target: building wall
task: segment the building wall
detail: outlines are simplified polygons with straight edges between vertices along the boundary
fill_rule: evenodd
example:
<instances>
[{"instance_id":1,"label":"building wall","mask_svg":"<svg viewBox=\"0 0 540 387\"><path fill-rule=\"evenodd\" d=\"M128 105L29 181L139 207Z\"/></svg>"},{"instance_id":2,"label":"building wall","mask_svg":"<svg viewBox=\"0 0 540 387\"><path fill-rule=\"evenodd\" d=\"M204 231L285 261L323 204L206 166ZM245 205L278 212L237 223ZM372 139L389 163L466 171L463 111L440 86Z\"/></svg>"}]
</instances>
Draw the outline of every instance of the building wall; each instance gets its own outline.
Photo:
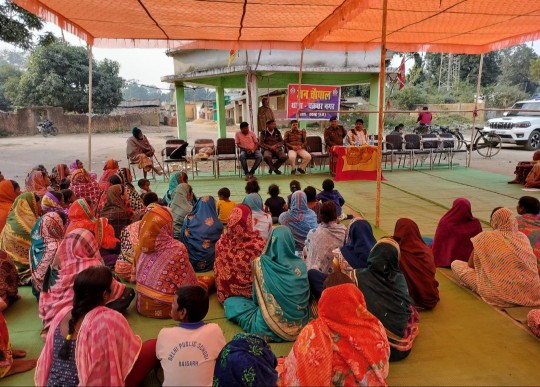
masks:
<instances>
[{"instance_id":1,"label":"building wall","mask_svg":"<svg viewBox=\"0 0 540 387\"><path fill-rule=\"evenodd\" d=\"M19 109L14 113L8 113L0 112L0 136L19 136L34 135L38 133L36 126L38 122L46 118L53 122L60 134L65 133L86 133L88 130L88 116L84 114L64 114L63 109L55 107L35 107ZM137 113L113 116L109 115L95 115L92 119L92 124L93 132L98 133L103 133L125 131L129 131L135 126L145 125L152 126L159 126L159 110L157 113L137 114Z\"/></svg>"}]
</instances>

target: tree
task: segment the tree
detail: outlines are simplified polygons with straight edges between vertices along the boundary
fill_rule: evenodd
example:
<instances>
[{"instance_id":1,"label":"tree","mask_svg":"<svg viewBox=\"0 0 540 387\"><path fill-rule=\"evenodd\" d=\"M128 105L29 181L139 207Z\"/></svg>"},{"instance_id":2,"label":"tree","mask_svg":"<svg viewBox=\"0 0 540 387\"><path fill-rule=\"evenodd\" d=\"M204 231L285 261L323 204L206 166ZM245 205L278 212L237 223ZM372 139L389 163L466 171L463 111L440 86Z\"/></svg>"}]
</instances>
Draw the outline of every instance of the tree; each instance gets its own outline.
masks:
<instances>
[{"instance_id":1,"label":"tree","mask_svg":"<svg viewBox=\"0 0 540 387\"><path fill-rule=\"evenodd\" d=\"M18 106L30 106L34 105L63 107L66 111L82 113L88 112L88 66L87 51L82 47L76 47L59 41L55 41L45 46L38 46L28 58L28 70L22 77L19 84ZM119 63L108 60L101 62L93 61L93 108L95 112L108 113L121 102L121 89L124 81L118 76Z\"/></svg>"},{"instance_id":2,"label":"tree","mask_svg":"<svg viewBox=\"0 0 540 387\"><path fill-rule=\"evenodd\" d=\"M28 57L27 53L11 49L0 50L0 65L8 64L20 70L26 69L27 60L27 56Z\"/></svg>"},{"instance_id":3,"label":"tree","mask_svg":"<svg viewBox=\"0 0 540 387\"><path fill-rule=\"evenodd\" d=\"M17 90L18 84L22 75L22 71L13 66L9 64L0 64L0 110L6 111L11 110L16 100L17 94Z\"/></svg>"},{"instance_id":4,"label":"tree","mask_svg":"<svg viewBox=\"0 0 540 387\"><path fill-rule=\"evenodd\" d=\"M531 60L530 69L530 79L537 83L540 83L540 58L532 61Z\"/></svg>"},{"instance_id":5,"label":"tree","mask_svg":"<svg viewBox=\"0 0 540 387\"><path fill-rule=\"evenodd\" d=\"M484 94L486 95L486 106L494 108L505 108L510 106L517 101L527 99L528 95L523 90L520 86L516 85L501 84L499 85L489 87L484 90Z\"/></svg>"},{"instance_id":6,"label":"tree","mask_svg":"<svg viewBox=\"0 0 540 387\"><path fill-rule=\"evenodd\" d=\"M501 61L501 72L498 80L500 84L512 85L516 85L522 89L525 93L532 93L537 86L531 78L530 70L531 64L538 57L532 48L525 45L520 45L508 48L501 51L502 60Z\"/></svg>"},{"instance_id":7,"label":"tree","mask_svg":"<svg viewBox=\"0 0 540 387\"><path fill-rule=\"evenodd\" d=\"M424 92L422 87L411 85L406 84L404 88L398 92L396 94L393 98L393 104L397 109L408 110L414 110L417 105L422 105L428 103L428 97Z\"/></svg>"},{"instance_id":8,"label":"tree","mask_svg":"<svg viewBox=\"0 0 540 387\"><path fill-rule=\"evenodd\" d=\"M7 0L0 0L0 40L19 47L25 50L30 49L33 45L34 34L42 29L44 25L42 20L38 17L13 3Z\"/></svg>"},{"instance_id":9,"label":"tree","mask_svg":"<svg viewBox=\"0 0 540 387\"><path fill-rule=\"evenodd\" d=\"M423 61L422 56L418 53L413 53L414 62L415 62L413 66L407 75L406 80L406 84L408 83L414 85L418 85L424 83L426 80L423 67Z\"/></svg>"}]
</instances>

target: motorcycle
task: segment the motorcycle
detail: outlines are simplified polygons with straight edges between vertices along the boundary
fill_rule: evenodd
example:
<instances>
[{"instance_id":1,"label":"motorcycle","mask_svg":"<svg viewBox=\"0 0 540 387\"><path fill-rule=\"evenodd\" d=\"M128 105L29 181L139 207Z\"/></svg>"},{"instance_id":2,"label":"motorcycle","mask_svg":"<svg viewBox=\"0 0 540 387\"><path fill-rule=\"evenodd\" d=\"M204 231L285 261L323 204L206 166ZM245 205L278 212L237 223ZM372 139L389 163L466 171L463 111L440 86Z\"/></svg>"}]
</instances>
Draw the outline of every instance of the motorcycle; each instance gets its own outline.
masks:
<instances>
[{"instance_id":1,"label":"motorcycle","mask_svg":"<svg viewBox=\"0 0 540 387\"><path fill-rule=\"evenodd\" d=\"M37 126L38 132L42 134L44 137L48 137L49 135L56 136L58 133L58 129L54 126L52 122L47 119L43 121L38 123Z\"/></svg>"}]
</instances>

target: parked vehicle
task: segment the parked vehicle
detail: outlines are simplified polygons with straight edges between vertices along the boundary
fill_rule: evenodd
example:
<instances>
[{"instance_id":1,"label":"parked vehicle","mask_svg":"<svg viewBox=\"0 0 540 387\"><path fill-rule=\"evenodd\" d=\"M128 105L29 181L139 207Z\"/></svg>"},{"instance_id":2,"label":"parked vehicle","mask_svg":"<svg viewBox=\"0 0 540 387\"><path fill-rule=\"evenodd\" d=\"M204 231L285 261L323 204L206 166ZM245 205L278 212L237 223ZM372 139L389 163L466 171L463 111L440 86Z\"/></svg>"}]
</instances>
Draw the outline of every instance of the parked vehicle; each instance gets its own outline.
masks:
<instances>
[{"instance_id":1,"label":"parked vehicle","mask_svg":"<svg viewBox=\"0 0 540 387\"><path fill-rule=\"evenodd\" d=\"M540 100L535 100L517 101L512 107L514 111L510 111L504 114L504 117L487 120L488 121L481 132L486 133L493 131L500 136L502 142L524 146L529 150L536 150L540 149Z\"/></svg>"},{"instance_id":2,"label":"parked vehicle","mask_svg":"<svg viewBox=\"0 0 540 387\"><path fill-rule=\"evenodd\" d=\"M58 130L50 120L47 119L43 121L38 123L37 126L38 132L42 134L44 137L48 137L50 135L55 136L58 134Z\"/></svg>"}]
</instances>

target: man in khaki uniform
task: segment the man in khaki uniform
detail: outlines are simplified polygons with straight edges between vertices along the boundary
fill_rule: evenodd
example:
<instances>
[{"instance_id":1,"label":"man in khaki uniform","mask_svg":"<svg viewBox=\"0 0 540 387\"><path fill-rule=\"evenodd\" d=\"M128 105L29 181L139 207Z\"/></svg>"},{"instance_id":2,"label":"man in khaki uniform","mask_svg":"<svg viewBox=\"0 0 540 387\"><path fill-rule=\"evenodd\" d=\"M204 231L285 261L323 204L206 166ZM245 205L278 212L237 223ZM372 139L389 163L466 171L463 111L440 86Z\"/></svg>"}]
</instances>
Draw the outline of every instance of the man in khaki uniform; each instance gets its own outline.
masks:
<instances>
[{"instance_id":1,"label":"man in khaki uniform","mask_svg":"<svg viewBox=\"0 0 540 387\"><path fill-rule=\"evenodd\" d=\"M306 167L311 160L311 156L306 149L307 145L307 135L305 130L298 130L299 125L297 120L291 120L291 130L286 131L284 138L284 143L288 150L289 162L291 166L291 174L297 174L295 173L305 174ZM296 161L299 156L303 160L298 170L296 167Z\"/></svg>"},{"instance_id":2,"label":"man in khaki uniform","mask_svg":"<svg viewBox=\"0 0 540 387\"><path fill-rule=\"evenodd\" d=\"M259 133L264 131L265 130L266 130L268 120L269 121L273 121L275 120L274 115L272 110L269 106L269 101L266 97L262 99L262 106L258 108L258 129Z\"/></svg>"}]
</instances>

